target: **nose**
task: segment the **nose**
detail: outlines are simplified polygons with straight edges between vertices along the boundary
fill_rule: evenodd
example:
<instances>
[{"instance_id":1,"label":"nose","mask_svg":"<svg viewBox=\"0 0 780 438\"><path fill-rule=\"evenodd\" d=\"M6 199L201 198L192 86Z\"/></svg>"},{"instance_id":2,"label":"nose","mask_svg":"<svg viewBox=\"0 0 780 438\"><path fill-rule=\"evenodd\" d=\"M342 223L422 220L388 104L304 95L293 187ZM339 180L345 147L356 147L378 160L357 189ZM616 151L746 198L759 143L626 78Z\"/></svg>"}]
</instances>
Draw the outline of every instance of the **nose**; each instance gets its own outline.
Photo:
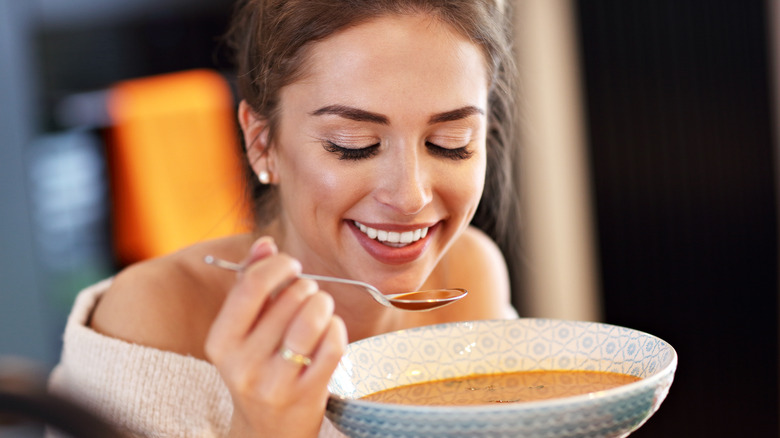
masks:
<instances>
[{"instance_id":1,"label":"nose","mask_svg":"<svg viewBox=\"0 0 780 438\"><path fill-rule=\"evenodd\" d=\"M430 177L430 173L423 163L417 151L411 151L407 148L399 148L398 153L389 158L378 171L377 177L378 185L374 196L380 203L389 207L399 213L405 215L413 215L421 212L432 200L432 191Z\"/></svg>"}]
</instances>

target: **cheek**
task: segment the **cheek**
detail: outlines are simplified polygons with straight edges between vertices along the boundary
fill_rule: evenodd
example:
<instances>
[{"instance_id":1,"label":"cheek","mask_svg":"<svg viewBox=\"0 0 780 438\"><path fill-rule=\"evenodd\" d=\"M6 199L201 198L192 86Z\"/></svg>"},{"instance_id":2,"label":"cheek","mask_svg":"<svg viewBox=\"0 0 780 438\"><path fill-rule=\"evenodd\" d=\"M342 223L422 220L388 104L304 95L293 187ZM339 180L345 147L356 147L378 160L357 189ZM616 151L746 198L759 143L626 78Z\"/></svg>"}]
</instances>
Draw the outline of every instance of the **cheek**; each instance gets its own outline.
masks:
<instances>
[{"instance_id":1,"label":"cheek","mask_svg":"<svg viewBox=\"0 0 780 438\"><path fill-rule=\"evenodd\" d=\"M484 160L479 160L465 166L457 172L448 172L449 177L443 184L444 189L448 195L447 196L453 204L457 203L459 207L465 210L464 214L470 215L474 213L483 193L485 183L486 169Z\"/></svg>"},{"instance_id":2,"label":"cheek","mask_svg":"<svg viewBox=\"0 0 780 438\"><path fill-rule=\"evenodd\" d=\"M328 160L323 160L313 154L305 157L290 157L280 156L280 190L288 208L294 205L296 210L306 210L302 214L315 215L323 210L330 211L347 208L349 202L360 196L360 189L367 186L366 182L361 180L361 176L347 172L342 168L338 168Z\"/></svg>"}]
</instances>

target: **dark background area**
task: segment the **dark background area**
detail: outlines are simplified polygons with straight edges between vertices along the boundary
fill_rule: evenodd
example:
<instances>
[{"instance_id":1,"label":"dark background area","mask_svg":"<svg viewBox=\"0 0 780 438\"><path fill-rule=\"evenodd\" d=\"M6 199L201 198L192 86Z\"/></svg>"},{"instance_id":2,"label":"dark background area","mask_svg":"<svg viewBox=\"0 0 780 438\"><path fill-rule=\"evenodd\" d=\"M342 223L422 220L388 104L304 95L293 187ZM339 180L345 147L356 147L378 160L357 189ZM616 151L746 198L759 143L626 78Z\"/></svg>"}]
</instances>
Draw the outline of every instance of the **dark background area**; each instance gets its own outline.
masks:
<instances>
[{"instance_id":1,"label":"dark background area","mask_svg":"<svg viewBox=\"0 0 780 438\"><path fill-rule=\"evenodd\" d=\"M679 353L678 377L659 412L632 437L778 437L778 253L775 146L766 2L755 0L582 0L577 3L600 260L605 321L646 331L669 341ZM62 327L73 296L82 287L112 273L116 266L110 263L110 241L104 236L111 220L105 213L86 229L43 239L38 205L51 200L36 197L38 183L25 173L40 137L76 130L94 139L99 156L102 126L99 118L63 118L63 103L71 96L100 91L123 79L202 67L230 73L218 39L227 25L231 2L222 0L46 1L0 0L0 161L0 249L0 355L26 356L48 367L58 361ZM59 238L71 263L65 266L47 261L44 243ZM90 246L99 248L80 259L67 249ZM95 181L105 182L103 169Z\"/></svg>"},{"instance_id":2,"label":"dark background area","mask_svg":"<svg viewBox=\"0 0 780 438\"><path fill-rule=\"evenodd\" d=\"M757 1L697 0L602 0L578 2L590 133L591 160L598 231L605 321L646 331L669 341L679 353L679 367L670 394L658 414L636 433L635 437L778 437L778 268L775 156L765 2Z\"/></svg>"},{"instance_id":3,"label":"dark background area","mask_svg":"<svg viewBox=\"0 0 780 438\"><path fill-rule=\"evenodd\" d=\"M50 367L59 359L61 333L73 298L80 289L114 273L118 267L112 254L108 159L105 140L108 120L103 93L119 81L197 68L207 68L222 72L229 81L232 76L222 39L231 13L231 1L217 0L129 0L120 2L97 0L24 0L0 0L0 153L0 209L0 329L0 354L28 357ZM89 200L82 196L71 197L79 193L89 193Z\"/></svg>"},{"instance_id":4,"label":"dark background area","mask_svg":"<svg viewBox=\"0 0 780 438\"><path fill-rule=\"evenodd\" d=\"M59 26L45 29L38 33L36 40L41 75L40 80L47 129L61 129L70 127L59 125L52 110L66 97L75 93L105 89L121 80L198 68L216 69L229 76L231 67L222 38L227 27L231 10L228 2L212 2L212 7L202 6L194 11L180 8L152 11L117 23L100 22L79 26Z\"/></svg>"}]
</instances>

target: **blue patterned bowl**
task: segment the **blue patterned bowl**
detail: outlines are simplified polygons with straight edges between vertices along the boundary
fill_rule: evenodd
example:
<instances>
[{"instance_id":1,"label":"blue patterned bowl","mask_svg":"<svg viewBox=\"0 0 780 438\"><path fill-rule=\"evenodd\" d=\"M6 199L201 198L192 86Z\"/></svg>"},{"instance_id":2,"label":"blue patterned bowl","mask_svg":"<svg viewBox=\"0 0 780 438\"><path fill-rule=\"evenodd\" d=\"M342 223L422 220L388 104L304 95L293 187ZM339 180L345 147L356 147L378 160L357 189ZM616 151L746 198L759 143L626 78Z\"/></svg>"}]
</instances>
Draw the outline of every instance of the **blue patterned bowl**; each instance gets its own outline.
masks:
<instances>
[{"instance_id":1,"label":"blue patterned bowl","mask_svg":"<svg viewBox=\"0 0 780 438\"><path fill-rule=\"evenodd\" d=\"M350 344L329 383L330 396L326 415L340 431L351 437L404 438L487 437L565 438L572 437L625 437L642 425L659 407L669 391L677 364L677 353L668 343L654 336L631 329L600 323L525 318L514 320L479 321L434 325L384 334ZM612 389L583 395L539 401L475 406L419 406L381 403L359 400L363 396L382 390L404 385L468 375L533 370L583 370L615 372L637 376L640 380Z\"/></svg>"}]
</instances>

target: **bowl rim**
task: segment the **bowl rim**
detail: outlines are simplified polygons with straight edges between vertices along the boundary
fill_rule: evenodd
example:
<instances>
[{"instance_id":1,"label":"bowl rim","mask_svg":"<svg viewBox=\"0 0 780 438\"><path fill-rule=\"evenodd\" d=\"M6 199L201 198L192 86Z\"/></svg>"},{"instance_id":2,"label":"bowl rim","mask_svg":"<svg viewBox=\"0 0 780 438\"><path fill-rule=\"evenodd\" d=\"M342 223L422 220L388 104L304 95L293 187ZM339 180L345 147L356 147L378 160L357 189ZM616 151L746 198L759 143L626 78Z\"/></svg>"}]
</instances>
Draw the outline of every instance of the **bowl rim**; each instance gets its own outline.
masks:
<instances>
[{"instance_id":1,"label":"bowl rim","mask_svg":"<svg viewBox=\"0 0 780 438\"><path fill-rule=\"evenodd\" d=\"M605 390L572 396L558 397L549 399L500 404L452 405L422 405L378 402L340 396L329 391L329 399L359 407L380 406L384 409L430 413L444 412L452 410L474 412L502 410L533 410L551 407L557 405L567 405L572 406L607 398L615 398L624 393L632 392L642 387L653 388L658 387L658 381L666 379L671 375L673 379L678 363L678 354L672 345L659 337L643 331L619 325L594 321L560 319L556 318L544 318L523 317L511 319L491 319L447 322L399 330L373 336L356 341L349 345L355 345L370 342L376 338L396 334L400 332L460 324L478 323L482 324L503 323L522 320L531 322L536 321L574 323L578 325L595 325L628 330L637 334L646 336L664 344L669 348L671 356L669 363L652 374L635 381ZM559 369L540 369L539 371L554 371Z\"/></svg>"}]
</instances>

